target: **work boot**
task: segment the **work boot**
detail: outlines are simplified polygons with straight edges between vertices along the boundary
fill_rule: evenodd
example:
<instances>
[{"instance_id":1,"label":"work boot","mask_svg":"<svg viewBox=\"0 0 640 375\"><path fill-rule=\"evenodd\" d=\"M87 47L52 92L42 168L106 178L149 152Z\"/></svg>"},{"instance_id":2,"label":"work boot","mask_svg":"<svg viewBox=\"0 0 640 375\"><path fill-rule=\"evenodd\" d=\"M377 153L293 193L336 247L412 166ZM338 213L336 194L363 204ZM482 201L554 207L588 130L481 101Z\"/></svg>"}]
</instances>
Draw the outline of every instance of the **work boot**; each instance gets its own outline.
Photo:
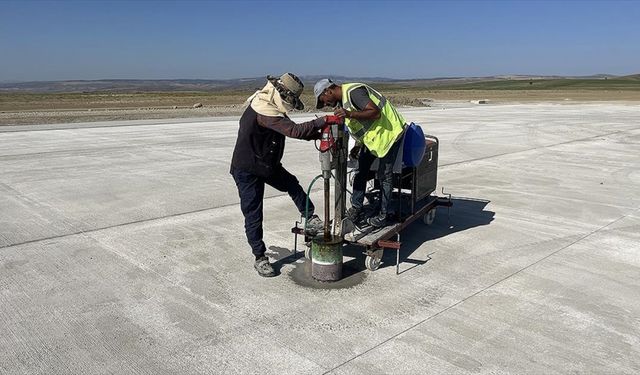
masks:
<instances>
[{"instance_id":1,"label":"work boot","mask_svg":"<svg viewBox=\"0 0 640 375\"><path fill-rule=\"evenodd\" d=\"M372 226L378 228L385 226L386 226L387 221L386 220L386 214L380 213L379 215L372 217L368 218L367 223Z\"/></svg>"},{"instance_id":2,"label":"work boot","mask_svg":"<svg viewBox=\"0 0 640 375\"><path fill-rule=\"evenodd\" d=\"M316 215L314 214L307 219L306 222L305 229L306 227L306 233L311 236L315 236L316 235L324 230L324 224L322 220Z\"/></svg>"},{"instance_id":3,"label":"work boot","mask_svg":"<svg viewBox=\"0 0 640 375\"><path fill-rule=\"evenodd\" d=\"M267 257L263 256L264 257L261 257L255 261L254 267L260 276L265 277L271 277L276 276L275 270L274 270Z\"/></svg>"},{"instance_id":4,"label":"work boot","mask_svg":"<svg viewBox=\"0 0 640 375\"><path fill-rule=\"evenodd\" d=\"M352 223L357 224L362 218L362 208L361 208L352 207L347 210L346 214L346 218L348 218Z\"/></svg>"}]
</instances>

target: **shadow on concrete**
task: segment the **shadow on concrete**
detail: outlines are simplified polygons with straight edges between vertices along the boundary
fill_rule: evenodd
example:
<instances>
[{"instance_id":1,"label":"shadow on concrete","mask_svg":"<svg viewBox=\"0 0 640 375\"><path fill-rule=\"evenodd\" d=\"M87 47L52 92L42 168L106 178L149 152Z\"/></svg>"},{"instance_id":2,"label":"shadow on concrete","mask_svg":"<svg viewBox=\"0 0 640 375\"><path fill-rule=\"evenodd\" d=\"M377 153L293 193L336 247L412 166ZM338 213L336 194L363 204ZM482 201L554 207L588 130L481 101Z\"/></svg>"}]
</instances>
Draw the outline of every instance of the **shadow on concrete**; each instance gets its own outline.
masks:
<instances>
[{"instance_id":1,"label":"shadow on concrete","mask_svg":"<svg viewBox=\"0 0 640 375\"><path fill-rule=\"evenodd\" d=\"M399 273L406 272L418 266L425 264L431 260L436 251L427 254L426 259L415 259L410 256L426 242L473 228L490 224L494 220L495 212L485 210L486 205L491 201L479 199L462 197L452 198L453 206L448 214L446 207L439 207L434 222L428 226L420 218L401 232L400 264L412 264L413 266L403 270ZM381 268L388 267L395 267L396 261L395 250L385 250L382 261Z\"/></svg>"},{"instance_id":2,"label":"shadow on concrete","mask_svg":"<svg viewBox=\"0 0 640 375\"><path fill-rule=\"evenodd\" d=\"M295 263L299 259L304 256L304 252L299 252L305 249L298 249L299 251L297 254L294 254L291 249L275 246L269 246L268 250L266 255L275 260L276 261L271 263L277 276L281 274L281 270L284 265Z\"/></svg>"},{"instance_id":3,"label":"shadow on concrete","mask_svg":"<svg viewBox=\"0 0 640 375\"><path fill-rule=\"evenodd\" d=\"M490 224L494 220L495 212L485 210L486 205L491 201L464 197L452 198L453 205L448 216L447 207L438 207L437 215L434 222L428 226L420 219L417 220L401 232L400 264L413 264L408 269L404 269L400 273L406 272L418 266L426 264L436 252L428 253L425 259L414 259L410 256L426 242L469 229ZM343 263L343 278L348 278L367 269L364 265L364 247L351 244L343 247L343 255L350 258ZM293 254L293 250L275 246L269 246L270 256L277 260L272 264L278 275L284 265L295 263L299 259L304 258L304 246L299 246L297 254ZM396 252L391 249L384 252L381 268L388 267L395 267L396 261Z\"/></svg>"}]
</instances>

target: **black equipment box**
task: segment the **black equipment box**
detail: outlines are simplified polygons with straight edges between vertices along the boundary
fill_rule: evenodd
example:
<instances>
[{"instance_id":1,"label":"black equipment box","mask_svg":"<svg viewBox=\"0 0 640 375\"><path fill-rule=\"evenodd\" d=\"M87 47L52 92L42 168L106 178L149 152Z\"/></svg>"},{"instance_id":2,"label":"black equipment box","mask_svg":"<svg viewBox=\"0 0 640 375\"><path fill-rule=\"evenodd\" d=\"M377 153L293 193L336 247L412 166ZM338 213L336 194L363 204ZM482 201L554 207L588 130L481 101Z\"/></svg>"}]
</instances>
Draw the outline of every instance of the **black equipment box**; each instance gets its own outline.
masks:
<instances>
[{"instance_id":1,"label":"black equipment box","mask_svg":"<svg viewBox=\"0 0 640 375\"><path fill-rule=\"evenodd\" d=\"M415 203L429 196L436 190L437 184L438 148L439 143L438 139L433 136L425 135L425 144L426 142L425 153L420 164L416 167L407 167L403 168L400 180L400 186L395 186L404 189L411 189L412 202L412 206L415 206Z\"/></svg>"}]
</instances>

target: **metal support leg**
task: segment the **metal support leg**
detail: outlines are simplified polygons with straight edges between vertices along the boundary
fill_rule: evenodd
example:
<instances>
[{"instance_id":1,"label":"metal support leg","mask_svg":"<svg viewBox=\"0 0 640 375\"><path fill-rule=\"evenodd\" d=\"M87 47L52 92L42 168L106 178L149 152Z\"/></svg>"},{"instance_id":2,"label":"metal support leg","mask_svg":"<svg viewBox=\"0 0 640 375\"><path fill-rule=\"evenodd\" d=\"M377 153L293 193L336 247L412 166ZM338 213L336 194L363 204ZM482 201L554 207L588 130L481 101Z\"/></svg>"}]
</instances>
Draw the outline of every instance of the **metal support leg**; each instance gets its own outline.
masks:
<instances>
[{"instance_id":1,"label":"metal support leg","mask_svg":"<svg viewBox=\"0 0 640 375\"><path fill-rule=\"evenodd\" d=\"M398 201L398 211L396 217L397 215L397 222L401 222L403 220L402 213L402 186L401 188L402 180L402 175L400 174L398 179L398 174L394 174L395 182L397 183L398 187L397 191Z\"/></svg>"},{"instance_id":2,"label":"metal support leg","mask_svg":"<svg viewBox=\"0 0 640 375\"><path fill-rule=\"evenodd\" d=\"M294 234L294 258L297 259L297 234Z\"/></svg>"},{"instance_id":3,"label":"metal support leg","mask_svg":"<svg viewBox=\"0 0 640 375\"><path fill-rule=\"evenodd\" d=\"M447 223L449 227L451 226L450 217L450 209L452 205L449 203L451 203L452 195L447 193L446 194L443 186L442 189L442 194L444 195L448 195L448 203L450 204L447 204Z\"/></svg>"},{"instance_id":4,"label":"metal support leg","mask_svg":"<svg viewBox=\"0 0 640 375\"><path fill-rule=\"evenodd\" d=\"M396 251L396 275L399 275L399 270L400 252L400 248L401 244L400 239L400 233L398 233L397 236L398 247Z\"/></svg>"},{"instance_id":5,"label":"metal support leg","mask_svg":"<svg viewBox=\"0 0 640 375\"><path fill-rule=\"evenodd\" d=\"M400 261L399 254L401 245L400 240L400 235L401 234L397 233L397 241L383 240L381 240L377 241L377 246L378 246L384 249L395 249L396 251L396 274L399 274L399 259Z\"/></svg>"},{"instance_id":6,"label":"metal support leg","mask_svg":"<svg viewBox=\"0 0 640 375\"><path fill-rule=\"evenodd\" d=\"M294 244L293 249L294 255L294 259L298 259L297 242L297 238L300 233L302 228L299 228L298 225L304 223L304 221L299 221L301 222L296 221L294 226L291 230L291 231L294 235Z\"/></svg>"}]
</instances>

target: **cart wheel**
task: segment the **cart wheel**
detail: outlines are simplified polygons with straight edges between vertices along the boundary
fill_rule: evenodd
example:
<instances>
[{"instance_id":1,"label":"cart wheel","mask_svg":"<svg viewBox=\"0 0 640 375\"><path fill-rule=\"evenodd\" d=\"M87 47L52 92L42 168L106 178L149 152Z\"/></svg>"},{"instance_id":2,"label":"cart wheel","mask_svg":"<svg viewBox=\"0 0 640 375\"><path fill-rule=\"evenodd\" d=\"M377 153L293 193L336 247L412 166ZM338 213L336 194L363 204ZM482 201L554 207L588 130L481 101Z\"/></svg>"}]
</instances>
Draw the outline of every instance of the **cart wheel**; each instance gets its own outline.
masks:
<instances>
[{"instance_id":1,"label":"cart wheel","mask_svg":"<svg viewBox=\"0 0 640 375\"><path fill-rule=\"evenodd\" d=\"M365 266L368 270L373 271L377 270L380 266L383 253L383 249L379 249L371 253L371 255L367 255L365 261Z\"/></svg>"},{"instance_id":2,"label":"cart wheel","mask_svg":"<svg viewBox=\"0 0 640 375\"><path fill-rule=\"evenodd\" d=\"M427 225L431 225L434 221L436 216L436 210L437 209L433 208L426 213L423 218L423 222Z\"/></svg>"},{"instance_id":3,"label":"cart wheel","mask_svg":"<svg viewBox=\"0 0 640 375\"><path fill-rule=\"evenodd\" d=\"M304 255L306 259L311 260L312 260L312 254L310 245L305 247Z\"/></svg>"},{"instance_id":4,"label":"cart wheel","mask_svg":"<svg viewBox=\"0 0 640 375\"><path fill-rule=\"evenodd\" d=\"M367 256L365 260L365 265L368 270L373 271L377 270L381 264L381 260L377 258L371 256Z\"/></svg>"}]
</instances>

